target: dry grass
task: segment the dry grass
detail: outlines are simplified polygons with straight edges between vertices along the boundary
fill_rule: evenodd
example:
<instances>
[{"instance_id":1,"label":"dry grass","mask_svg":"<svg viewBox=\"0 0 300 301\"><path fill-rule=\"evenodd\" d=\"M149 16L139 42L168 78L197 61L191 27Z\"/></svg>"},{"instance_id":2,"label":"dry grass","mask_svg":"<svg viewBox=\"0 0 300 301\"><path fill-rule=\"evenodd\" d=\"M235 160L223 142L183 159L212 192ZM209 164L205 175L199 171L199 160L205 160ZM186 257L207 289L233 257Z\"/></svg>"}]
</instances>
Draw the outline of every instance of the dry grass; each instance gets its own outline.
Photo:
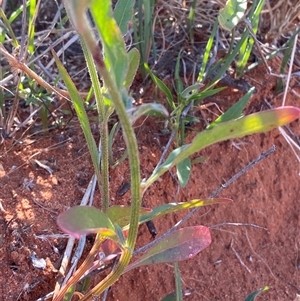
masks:
<instances>
[{"instance_id":1,"label":"dry grass","mask_svg":"<svg viewBox=\"0 0 300 301\"><path fill-rule=\"evenodd\" d=\"M292 31L299 25L300 17L300 1L296 0L266 0L264 6L263 13L261 14L260 27L260 33L264 38L264 40L270 43L277 42L280 37L288 34ZM186 22L193 0L157 0L157 6L160 10L159 17L161 19L172 18L175 23L182 24ZM200 28L209 27L213 24L217 16L218 12L225 4L227 0L198 0L196 6L195 25Z\"/></svg>"},{"instance_id":2,"label":"dry grass","mask_svg":"<svg viewBox=\"0 0 300 301\"><path fill-rule=\"evenodd\" d=\"M296 0L283 0L277 1L271 0L267 0L261 17L261 21L260 28L261 26L261 31L265 36L265 40L271 43L276 42L280 36L286 36L291 32L295 30L295 28L299 26L300 16L300 1Z\"/></svg>"}]
</instances>

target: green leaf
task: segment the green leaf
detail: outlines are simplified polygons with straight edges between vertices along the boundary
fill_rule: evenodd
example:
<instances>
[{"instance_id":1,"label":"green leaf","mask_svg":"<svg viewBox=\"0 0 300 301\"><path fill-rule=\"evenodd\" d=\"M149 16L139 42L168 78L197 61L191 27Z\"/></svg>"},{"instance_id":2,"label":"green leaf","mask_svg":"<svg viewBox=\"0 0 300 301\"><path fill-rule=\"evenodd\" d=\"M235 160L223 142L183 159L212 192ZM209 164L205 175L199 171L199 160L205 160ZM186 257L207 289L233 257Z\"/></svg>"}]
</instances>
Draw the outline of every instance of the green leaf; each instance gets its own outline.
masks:
<instances>
[{"instance_id":1,"label":"green leaf","mask_svg":"<svg viewBox=\"0 0 300 301\"><path fill-rule=\"evenodd\" d=\"M97 233L101 232L102 236L108 237L115 240L116 238L115 229L113 224L109 218L102 212L98 209L94 207L86 206L75 206L60 214L57 219L57 223L60 228L66 233L70 234L76 238L80 238L83 234L84 235L92 233Z\"/></svg>"},{"instance_id":2,"label":"green leaf","mask_svg":"<svg viewBox=\"0 0 300 301\"><path fill-rule=\"evenodd\" d=\"M148 104L143 104L135 108L131 117L130 118L132 124L134 124L137 119L144 115L156 115L154 116L160 115L166 117L168 116L168 112L164 106L160 104L152 103L146 103Z\"/></svg>"},{"instance_id":3,"label":"green leaf","mask_svg":"<svg viewBox=\"0 0 300 301\"><path fill-rule=\"evenodd\" d=\"M131 207L127 206L112 206L108 208L107 215L112 222L113 224L117 224L121 227L123 227L129 224L131 211ZM152 212L152 210L148 208L141 208L140 210L140 214L143 215L148 214Z\"/></svg>"},{"instance_id":4,"label":"green leaf","mask_svg":"<svg viewBox=\"0 0 300 301\"><path fill-rule=\"evenodd\" d=\"M197 207L214 205L219 204L228 204L232 202L232 200L227 198L213 198L211 199L195 199L187 202L173 203L164 204L160 206L154 207L153 209L147 208L141 208L140 211L141 216L140 219L139 224L141 224L154 219L180 210L191 209ZM108 210L107 215L113 224L117 224L125 230L128 229L130 219L130 215L131 211L130 207L122 206L111 206Z\"/></svg>"},{"instance_id":5,"label":"green leaf","mask_svg":"<svg viewBox=\"0 0 300 301\"><path fill-rule=\"evenodd\" d=\"M121 244L122 245L124 246L126 244L126 240L121 227L117 224L114 225L116 234L117 234L118 240Z\"/></svg>"},{"instance_id":6,"label":"green leaf","mask_svg":"<svg viewBox=\"0 0 300 301\"><path fill-rule=\"evenodd\" d=\"M176 301L176 292L172 292L174 293L171 293L162 298L161 301Z\"/></svg>"},{"instance_id":7,"label":"green leaf","mask_svg":"<svg viewBox=\"0 0 300 301\"><path fill-rule=\"evenodd\" d=\"M199 89L200 89L202 85L200 83L196 83L194 84L189 86L184 90L180 93L180 95L181 97L187 99L185 98L189 98L192 94L195 94L194 90L195 91L199 91Z\"/></svg>"},{"instance_id":8,"label":"green leaf","mask_svg":"<svg viewBox=\"0 0 300 301\"><path fill-rule=\"evenodd\" d=\"M105 61L107 67L112 74L115 80L117 86L120 90L122 88L127 70L128 63L127 56L124 43L123 38L114 18L112 16L111 1L105 0L99 1L93 1L91 7L91 12L97 28L101 37L101 41L104 49Z\"/></svg>"},{"instance_id":9,"label":"green leaf","mask_svg":"<svg viewBox=\"0 0 300 301\"><path fill-rule=\"evenodd\" d=\"M177 301L176 296L177 298L176 294L177 296L176 292L171 292L173 293L170 293L161 299L161 301ZM182 290L183 297L184 296L188 296L192 294L193 292L193 290L187 289L186 290Z\"/></svg>"},{"instance_id":10,"label":"green leaf","mask_svg":"<svg viewBox=\"0 0 300 301\"><path fill-rule=\"evenodd\" d=\"M210 85L213 85L222 78L222 77L226 72L238 53L239 53L240 49L241 46L248 37L249 36L249 32L247 28L234 48L228 53L224 59L225 61L223 65L221 62L216 63L220 65L220 68L216 66L213 66L217 68L214 70L218 70L216 75L214 76L213 77L212 84ZM209 70L213 71L213 67ZM210 87L206 88L209 89Z\"/></svg>"},{"instance_id":11,"label":"green leaf","mask_svg":"<svg viewBox=\"0 0 300 301\"><path fill-rule=\"evenodd\" d=\"M241 45L240 52L239 56L237 60L237 76L240 76L245 68L249 58L252 52L253 44L254 46L254 41L253 37L250 36L249 38L245 40L243 44ZM252 2L251 8L248 16L248 20L250 20L251 27L253 35L254 34L256 34L258 30L259 26L260 14L265 2L264 0L256 0Z\"/></svg>"},{"instance_id":12,"label":"green leaf","mask_svg":"<svg viewBox=\"0 0 300 301\"><path fill-rule=\"evenodd\" d=\"M199 164L204 163L207 159L207 157L199 156L201 157L198 157L192 160L191 163L192 165L197 164Z\"/></svg>"},{"instance_id":13,"label":"green leaf","mask_svg":"<svg viewBox=\"0 0 300 301\"><path fill-rule=\"evenodd\" d=\"M275 128L289 123L299 118L300 116L300 108L290 106L286 106L257 113L235 120L225 122L218 124L209 130L205 130L200 133L193 139L192 143L180 147L172 151L164 163L156 168L148 180L142 184L143 189L145 189L155 181L165 172L186 158L206 147L215 143L235 138L239 138L256 133L265 132Z\"/></svg>"},{"instance_id":14,"label":"green leaf","mask_svg":"<svg viewBox=\"0 0 300 301\"><path fill-rule=\"evenodd\" d=\"M261 293L266 291L270 289L268 288L270 287L266 286L254 292L247 296L248 297L244 300L247 301L254 301L257 296L261 294Z\"/></svg>"},{"instance_id":15,"label":"green leaf","mask_svg":"<svg viewBox=\"0 0 300 301\"><path fill-rule=\"evenodd\" d=\"M181 54L183 50L184 49L181 49L178 54L175 67L175 73L174 75L175 79L176 93L179 94L183 91L183 83L180 77L180 68Z\"/></svg>"},{"instance_id":16,"label":"green leaf","mask_svg":"<svg viewBox=\"0 0 300 301\"><path fill-rule=\"evenodd\" d=\"M245 107L253 93L255 89L253 86L240 100L228 109L225 113L220 116L205 129L210 129L214 127L217 124L228 121L240 118Z\"/></svg>"},{"instance_id":17,"label":"green leaf","mask_svg":"<svg viewBox=\"0 0 300 301\"><path fill-rule=\"evenodd\" d=\"M89 119L85 110L84 102L80 96L78 91L68 73L59 59L55 52L52 49L52 54L54 58L65 84L70 94L71 100L73 104L80 123L84 133L85 138L87 142L89 150L96 173L100 168L99 163L99 159L97 146L92 134L90 126Z\"/></svg>"},{"instance_id":18,"label":"green leaf","mask_svg":"<svg viewBox=\"0 0 300 301\"><path fill-rule=\"evenodd\" d=\"M226 30L231 31L239 22L243 17L247 8L247 0L228 0L225 6L219 13L218 19L221 27Z\"/></svg>"},{"instance_id":19,"label":"green leaf","mask_svg":"<svg viewBox=\"0 0 300 301\"><path fill-rule=\"evenodd\" d=\"M158 87L166 96L168 103L171 109L173 110L176 108L171 91L169 89L159 78L154 75L147 64L145 62L144 67L145 69L151 77L153 81Z\"/></svg>"},{"instance_id":20,"label":"green leaf","mask_svg":"<svg viewBox=\"0 0 300 301\"><path fill-rule=\"evenodd\" d=\"M63 299L63 301L69 301L71 300L73 295L74 295L75 289L75 285L71 285L67 291Z\"/></svg>"},{"instance_id":21,"label":"green leaf","mask_svg":"<svg viewBox=\"0 0 300 301\"><path fill-rule=\"evenodd\" d=\"M116 5L114 11L114 17L121 31L122 35L123 35L127 32L128 28L128 24L130 20L131 21L133 17L133 8L135 1L133 0L119 0Z\"/></svg>"},{"instance_id":22,"label":"green leaf","mask_svg":"<svg viewBox=\"0 0 300 301\"><path fill-rule=\"evenodd\" d=\"M127 91L130 87L134 79L139 65L140 55L137 49L135 48L134 48L130 50L127 55L128 55L128 68L124 83L124 86Z\"/></svg>"},{"instance_id":23,"label":"green leaf","mask_svg":"<svg viewBox=\"0 0 300 301\"><path fill-rule=\"evenodd\" d=\"M172 232L164 238L151 248L140 258L135 262L127 267L124 272L126 272L137 267L144 265L161 263L176 262L193 258L195 256L201 251L210 245L211 241L211 237L210 232L208 228L204 226L195 226L191 227L188 227L181 229Z\"/></svg>"},{"instance_id":24,"label":"green leaf","mask_svg":"<svg viewBox=\"0 0 300 301\"><path fill-rule=\"evenodd\" d=\"M188 158L186 158L183 160L178 164L177 165L177 176L179 180L181 187L185 187L189 179L191 171L191 160Z\"/></svg>"},{"instance_id":25,"label":"green leaf","mask_svg":"<svg viewBox=\"0 0 300 301\"><path fill-rule=\"evenodd\" d=\"M197 207L213 205L218 204L228 204L232 202L232 200L227 198L216 198L212 199L196 199L186 202L176 203L172 203L164 204L160 206L153 208L151 212L146 214L143 214L140 218L140 223L145 223L145 222L161 216L181 210L185 209L189 209Z\"/></svg>"},{"instance_id":26,"label":"green leaf","mask_svg":"<svg viewBox=\"0 0 300 301\"><path fill-rule=\"evenodd\" d=\"M189 98L187 102L189 102L193 100L195 101L195 105L199 104L201 101L202 100L206 98L214 95L226 89L226 87L222 87L218 88L212 89L211 88L207 90L202 91L199 93L194 94Z\"/></svg>"},{"instance_id":27,"label":"green leaf","mask_svg":"<svg viewBox=\"0 0 300 301\"><path fill-rule=\"evenodd\" d=\"M207 69L207 65L209 61L210 53L211 55L214 40L216 33L218 29L218 21L216 20L215 22L212 30L208 41L206 44L205 52L203 58L200 70L198 75L197 82L202 82L204 78L206 69Z\"/></svg>"},{"instance_id":28,"label":"green leaf","mask_svg":"<svg viewBox=\"0 0 300 301\"><path fill-rule=\"evenodd\" d=\"M1 7L0 9L0 19L2 19L3 23L2 27L0 31L0 41L1 43L4 42L6 31L7 30L12 40L12 43L14 47L18 47L18 41L11 26L12 21L12 17L8 20L6 16L6 15L2 9ZM21 13L20 9L19 12L20 13ZM15 13L11 14L14 15L14 14ZM4 26L4 30L3 28ZM29 3L28 4L29 6Z\"/></svg>"}]
</instances>

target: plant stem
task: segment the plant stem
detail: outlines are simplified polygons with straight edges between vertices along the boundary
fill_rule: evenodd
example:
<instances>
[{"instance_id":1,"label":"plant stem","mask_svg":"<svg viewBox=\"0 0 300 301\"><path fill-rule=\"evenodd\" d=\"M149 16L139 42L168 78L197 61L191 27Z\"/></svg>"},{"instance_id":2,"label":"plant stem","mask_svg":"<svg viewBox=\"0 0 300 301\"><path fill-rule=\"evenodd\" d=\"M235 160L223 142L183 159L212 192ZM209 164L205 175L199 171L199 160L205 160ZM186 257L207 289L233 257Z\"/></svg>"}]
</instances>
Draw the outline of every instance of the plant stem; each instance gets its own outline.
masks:
<instances>
[{"instance_id":1,"label":"plant stem","mask_svg":"<svg viewBox=\"0 0 300 301\"><path fill-rule=\"evenodd\" d=\"M80 300L87 300L96 293L99 294L114 283L121 275L127 265L129 264L135 244L138 230L141 202L140 175L140 169L137 143L134 131L129 118L127 114L125 105L123 102L122 96L128 95L124 87L120 87L113 76L107 68L103 60L102 54L97 42L87 21L84 13L86 9L87 1L76 1L76 8L71 1L64 1L68 14L73 25L84 41L91 54L100 74L109 93L111 101L112 101L116 110L122 127L128 153L131 177L131 195L132 197L131 208L130 227L128 237L126 242L126 246L123 246L122 254L117 268L113 271L89 293ZM104 1L105 7L107 9L108 2ZM92 2L92 10L96 2ZM95 10L99 8L96 5Z\"/></svg>"},{"instance_id":2,"label":"plant stem","mask_svg":"<svg viewBox=\"0 0 300 301\"><path fill-rule=\"evenodd\" d=\"M127 265L129 264L135 244L138 230L140 211L141 204L140 173L138 150L137 142L133 128L127 114L125 106L122 100L122 96L111 76L105 66L100 53L97 47L93 49L92 54L100 73L109 92L111 98L114 103L123 131L125 141L128 152L130 166L131 180L131 209L130 226L127 241L127 247L123 248L121 257L117 268L110 273L104 280L97 285L82 298L81 301L86 301L95 295L100 294L113 284L122 274Z\"/></svg>"},{"instance_id":3,"label":"plant stem","mask_svg":"<svg viewBox=\"0 0 300 301\"><path fill-rule=\"evenodd\" d=\"M100 66L99 70L108 89L112 100L113 100L122 128L126 145L128 152L128 156L130 165L131 181L131 210L130 227L127 241L129 249L133 250L134 248L137 235L139 220L141 201L140 178L140 168L139 163L138 148L136 139L134 131L127 114L125 106L122 100L121 93L117 89L115 84L110 75L108 71L104 66ZM97 58L94 57L94 58L97 63Z\"/></svg>"},{"instance_id":4,"label":"plant stem","mask_svg":"<svg viewBox=\"0 0 300 301\"><path fill-rule=\"evenodd\" d=\"M99 73L102 77L118 115L121 124L128 153L131 177L131 209L130 226L127 241L127 249L121 257L120 262L116 269L103 280L100 284L95 287L95 291L99 294L102 292L115 282L121 275L127 265L129 264L135 244L138 230L141 202L140 175L140 168L139 163L138 148L135 134L122 99L122 91L119 90L109 71L105 65L99 48L95 40L91 37L91 33L84 27L82 27L83 32L80 32L85 42L93 57L95 63L98 68Z\"/></svg>"},{"instance_id":5,"label":"plant stem","mask_svg":"<svg viewBox=\"0 0 300 301\"><path fill-rule=\"evenodd\" d=\"M106 213L110 205L109 181L109 160L108 143L108 139L109 133L108 132L107 119L100 124L101 146L102 153L101 160L101 164L102 186L102 190L103 194L102 199L102 210L105 214Z\"/></svg>"},{"instance_id":6,"label":"plant stem","mask_svg":"<svg viewBox=\"0 0 300 301\"><path fill-rule=\"evenodd\" d=\"M81 265L80 267L64 286L61 288L57 296L54 297L53 301L58 301L63 300L64 296L70 287L70 286L75 285L89 268L90 268L94 261L95 256L99 250L100 247L104 240L106 239L99 235L97 235L96 239L92 248L85 260Z\"/></svg>"},{"instance_id":7,"label":"plant stem","mask_svg":"<svg viewBox=\"0 0 300 301\"><path fill-rule=\"evenodd\" d=\"M131 251L127 249L123 249L122 252L119 263L116 268L116 269L112 271L109 275L88 292L86 293L84 297L81 298L80 301L86 301L90 300L94 297L101 294L106 289L113 285L115 281L117 281L120 276L123 272L127 265L128 265L132 255Z\"/></svg>"},{"instance_id":8,"label":"plant stem","mask_svg":"<svg viewBox=\"0 0 300 301\"><path fill-rule=\"evenodd\" d=\"M110 206L109 185L109 173L108 171L109 167L108 144L108 131L107 124L109 115L105 111L105 106L97 71L94 63L93 58L91 53L87 47L82 36L80 38L82 47L87 64L93 87L97 106L97 111L99 115L100 132L101 142L101 177L102 178L98 177L98 185L101 192L102 200L102 210L105 214Z\"/></svg>"}]
</instances>

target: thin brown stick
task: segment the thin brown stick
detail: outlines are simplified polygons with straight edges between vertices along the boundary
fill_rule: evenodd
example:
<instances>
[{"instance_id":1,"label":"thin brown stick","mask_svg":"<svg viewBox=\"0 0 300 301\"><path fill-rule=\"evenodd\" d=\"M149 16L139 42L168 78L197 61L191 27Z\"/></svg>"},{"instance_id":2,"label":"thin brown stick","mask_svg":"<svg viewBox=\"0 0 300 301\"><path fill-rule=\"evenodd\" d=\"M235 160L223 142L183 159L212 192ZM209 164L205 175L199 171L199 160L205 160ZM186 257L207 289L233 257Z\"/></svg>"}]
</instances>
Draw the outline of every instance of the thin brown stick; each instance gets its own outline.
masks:
<instances>
[{"instance_id":1,"label":"thin brown stick","mask_svg":"<svg viewBox=\"0 0 300 301\"><path fill-rule=\"evenodd\" d=\"M25 64L21 62L15 57L9 53L8 52L5 48L1 42L0 44L0 53L4 55L6 58L11 67L11 68L20 70L24 72L30 77L36 81L39 85L50 91L55 93L60 96L68 100L70 99L70 95L68 91L53 87L45 81L38 75ZM84 98L88 96L88 92L79 92L80 96Z\"/></svg>"}]
</instances>

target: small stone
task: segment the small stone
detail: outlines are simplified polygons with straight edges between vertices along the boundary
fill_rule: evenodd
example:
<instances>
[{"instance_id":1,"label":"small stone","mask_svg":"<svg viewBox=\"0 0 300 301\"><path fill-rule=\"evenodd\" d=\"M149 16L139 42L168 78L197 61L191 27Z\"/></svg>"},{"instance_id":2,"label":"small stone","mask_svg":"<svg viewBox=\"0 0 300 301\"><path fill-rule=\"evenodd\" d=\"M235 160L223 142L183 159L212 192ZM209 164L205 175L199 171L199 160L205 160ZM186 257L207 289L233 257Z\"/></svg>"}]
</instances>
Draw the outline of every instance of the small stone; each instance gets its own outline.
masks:
<instances>
[{"instance_id":1,"label":"small stone","mask_svg":"<svg viewBox=\"0 0 300 301\"><path fill-rule=\"evenodd\" d=\"M2 164L0 162L0 178L5 176L6 173L4 168Z\"/></svg>"},{"instance_id":2,"label":"small stone","mask_svg":"<svg viewBox=\"0 0 300 301\"><path fill-rule=\"evenodd\" d=\"M45 259L41 258L37 258L35 252L32 252L30 257L32 264L35 268L40 269L42 270L46 268L46 263Z\"/></svg>"},{"instance_id":3,"label":"small stone","mask_svg":"<svg viewBox=\"0 0 300 301\"><path fill-rule=\"evenodd\" d=\"M57 177L53 176L51 178L52 184L56 186L57 184L58 186L58 181Z\"/></svg>"}]
</instances>

